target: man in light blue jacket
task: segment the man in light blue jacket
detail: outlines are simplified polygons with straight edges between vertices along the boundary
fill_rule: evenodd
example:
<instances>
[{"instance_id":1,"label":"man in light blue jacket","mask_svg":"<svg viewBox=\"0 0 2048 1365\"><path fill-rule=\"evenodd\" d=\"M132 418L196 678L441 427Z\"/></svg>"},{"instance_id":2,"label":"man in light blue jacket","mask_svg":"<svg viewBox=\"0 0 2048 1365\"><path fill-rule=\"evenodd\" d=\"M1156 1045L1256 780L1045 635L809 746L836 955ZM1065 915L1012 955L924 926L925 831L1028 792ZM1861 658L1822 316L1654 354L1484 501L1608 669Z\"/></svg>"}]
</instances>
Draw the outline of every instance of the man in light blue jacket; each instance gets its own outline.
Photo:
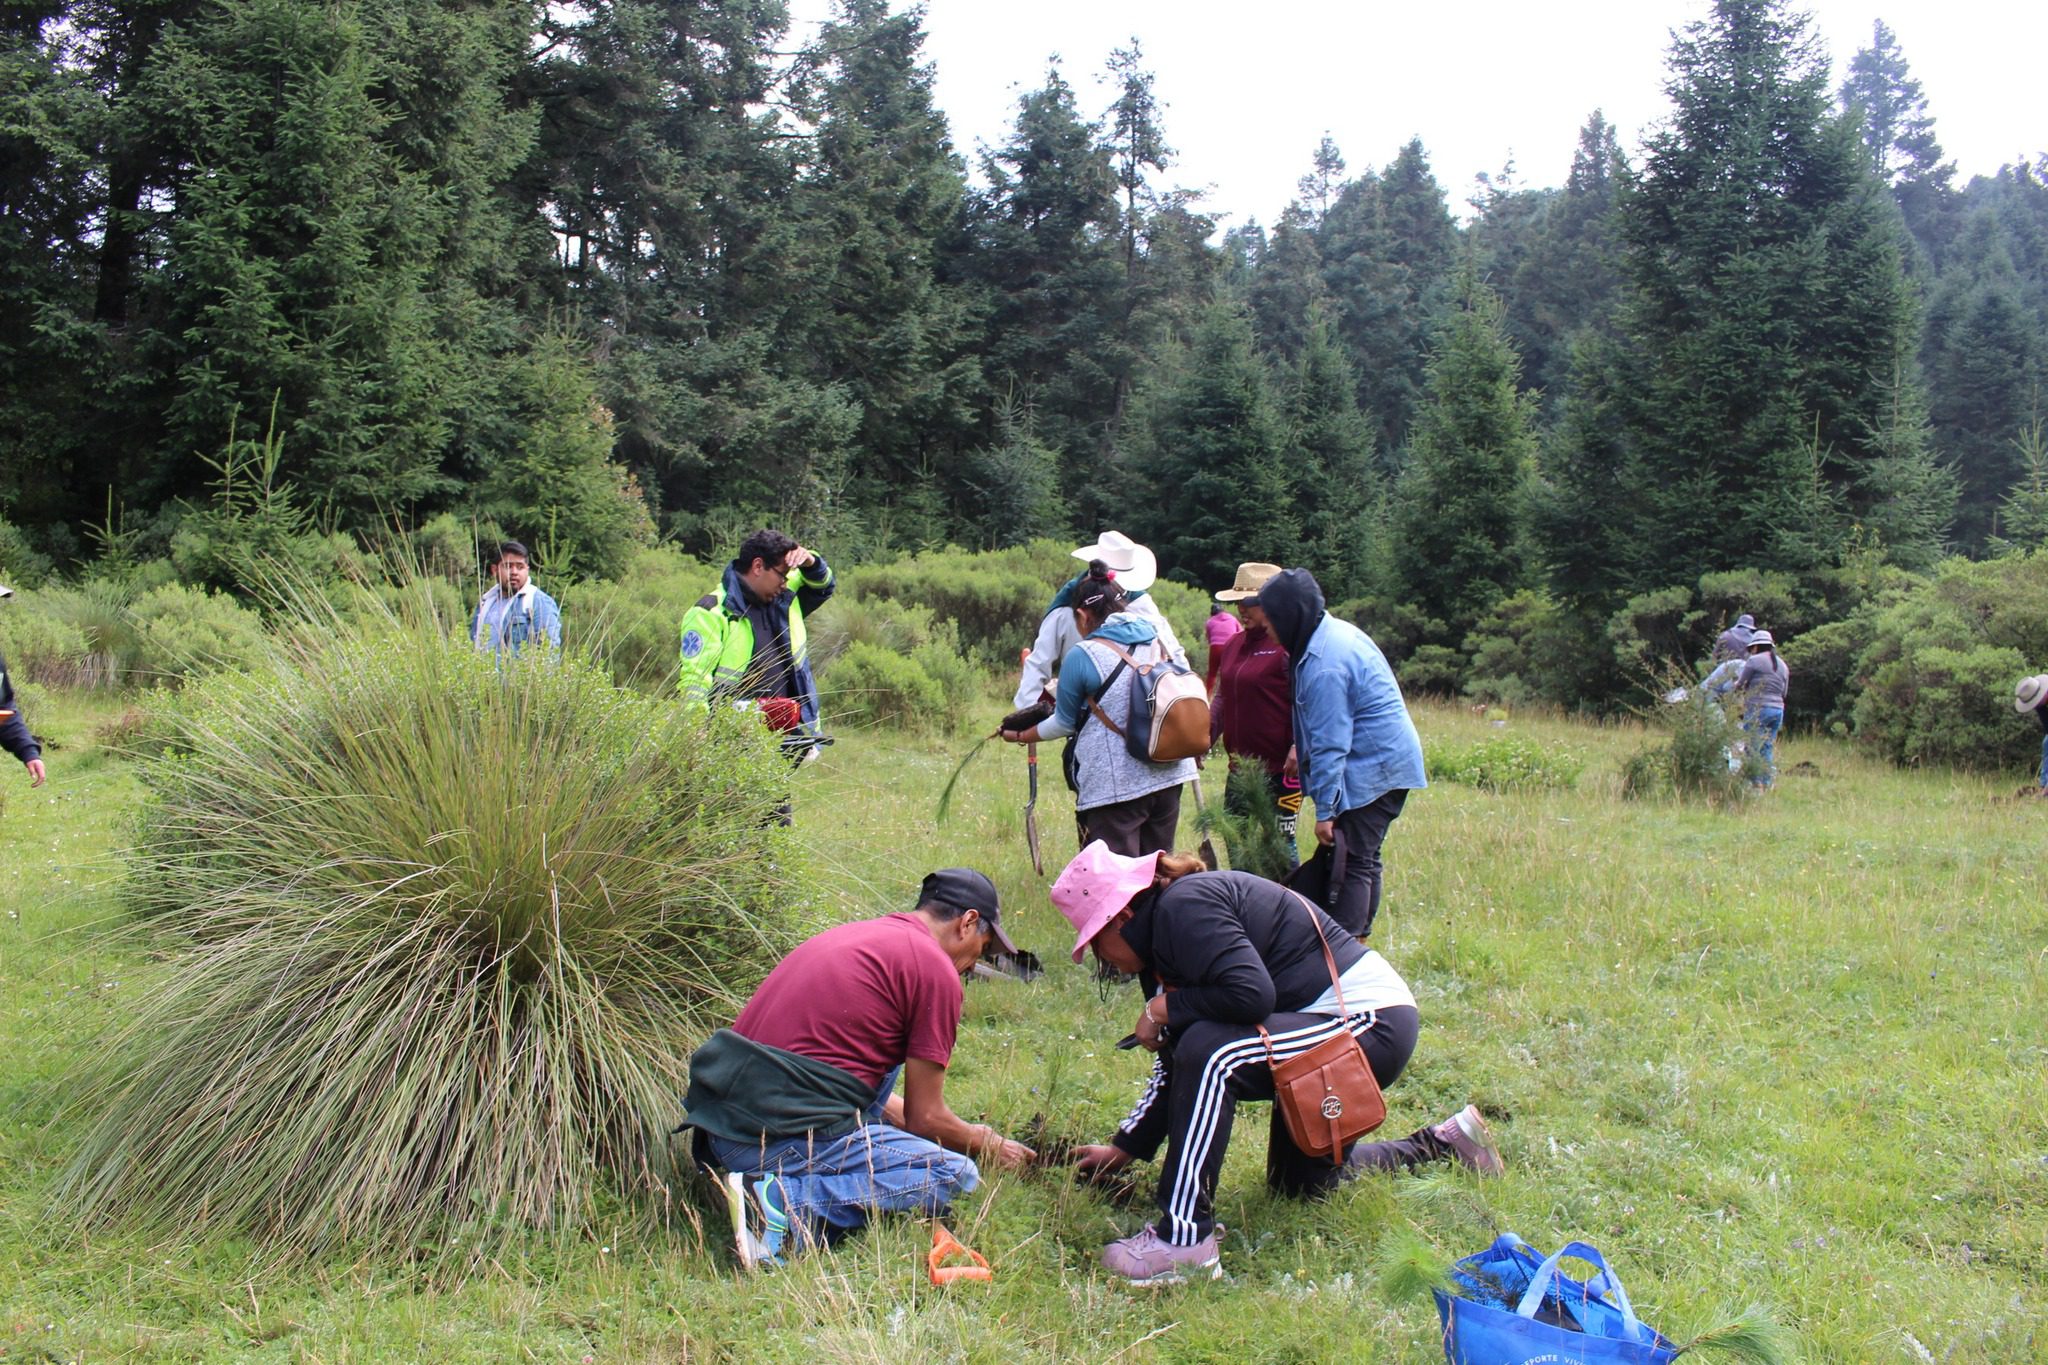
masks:
<instances>
[{"instance_id":1,"label":"man in light blue jacket","mask_svg":"<svg viewBox=\"0 0 2048 1365\"><path fill-rule=\"evenodd\" d=\"M1391 669L1375 643L1356 626L1327 614L1320 586L1307 570L1291 568L1266 581L1257 598L1272 631L1292 660L1294 684L1294 733L1304 795L1315 803L1318 843L1330 847L1333 863L1325 909L1333 919L1359 940L1368 935L1380 901L1382 880L1381 846L1389 825L1401 812L1409 791L1427 786L1420 740Z\"/></svg>"},{"instance_id":2,"label":"man in light blue jacket","mask_svg":"<svg viewBox=\"0 0 2048 1365\"><path fill-rule=\"evenodd\" d=\"M473 616L469 633L477 649L516 654L529 642L559 650L562 640L561 614L555 600L531 582L529 557L526 547L515 539L501 542L493 569L497 582L483 595Z\"/></svg>"}]
</instances>

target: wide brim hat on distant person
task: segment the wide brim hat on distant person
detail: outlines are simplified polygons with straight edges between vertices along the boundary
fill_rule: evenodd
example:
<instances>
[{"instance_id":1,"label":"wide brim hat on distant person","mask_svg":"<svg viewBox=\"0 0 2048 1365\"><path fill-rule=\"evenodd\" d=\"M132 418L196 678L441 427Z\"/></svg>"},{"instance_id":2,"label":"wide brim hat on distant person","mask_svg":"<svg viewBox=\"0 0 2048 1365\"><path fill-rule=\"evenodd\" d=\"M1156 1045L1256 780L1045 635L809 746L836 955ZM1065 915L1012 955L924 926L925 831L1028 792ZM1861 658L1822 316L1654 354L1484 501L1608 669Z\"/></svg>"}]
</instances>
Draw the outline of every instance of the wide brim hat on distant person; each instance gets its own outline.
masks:
<instances>
[{"instance_id":1,"label":"wide brim hat on distant person","mask_svg":"<svg viewBox=\"0 0 2048 1365\"><path fill-rule=\"evenodd\" d=\"M14 591L11 588L4 585L0 585L0 599L4 599L12 596Z\"/></svg>"},{"instance_id":2,"label":"wide brim hat on distant person","mask_svg":"<svg viewBox=\"0 0 2048 1365\"><path fill-rule=\"evenodd\" d=\"M1114 572L1117 584L1128 592L1144 591L1157 581L1157 559L1150 549L1136 543L1118 531L1109 530L1101 533L1095 543L1076 548L1071 553L1074 558L1086 562L1099 560Z\"/></svg>"},{"instance_id":3,"label":"wide brim hat on distant person","mask_svg":"<svg viewBox=\"0 0 2048 1365\"><path fill-rule=\"evenodd\" d=\"M2048 697L2048 674L2025 677L2018 682L2015 691L2014 704L2016 713L2024 714L2040 707Z\"/></svg>"},{"instance_id":4,"label":"wide brim hat on distant person","mask_svg":"<svg viewBox=\"0 0 2048 1365\"><path fill-rule=\"evenodd\" d=\"M1072 961L1082 962L1088 945L1135 897L1154 884L1159 853L1131 857L1115 853L1100 839L1084 847L1060 874L1050 889L1050 899L1077 931Z\"/></svg>"},{"instance_id":5,"label":"wide brim hat on distant person","mask_svg":"<svg viewBox=\"0 0 2048 1365\"><path fill-rule=\"evenodd\" d=\"M1275 564L1256 562L1239 563L1231 588L1218 592L1214 595L1217 600L1225 602L1238 602L1257 597L1260 588L1269 580L1281 572L1281 567Z\"/></svg>"},{"instance_id":6,"label":"wide brim hat on distant person","mask_svg":"<svg viewBox=\"0 0 2048 1365\"><path fill-rule=\"evenodd\" d=\"M1754 649L1760 647L1775 647L1775 641L1771 631L1760 629L1753 632L1747 648Z\"/></svg>"}]
</instances>

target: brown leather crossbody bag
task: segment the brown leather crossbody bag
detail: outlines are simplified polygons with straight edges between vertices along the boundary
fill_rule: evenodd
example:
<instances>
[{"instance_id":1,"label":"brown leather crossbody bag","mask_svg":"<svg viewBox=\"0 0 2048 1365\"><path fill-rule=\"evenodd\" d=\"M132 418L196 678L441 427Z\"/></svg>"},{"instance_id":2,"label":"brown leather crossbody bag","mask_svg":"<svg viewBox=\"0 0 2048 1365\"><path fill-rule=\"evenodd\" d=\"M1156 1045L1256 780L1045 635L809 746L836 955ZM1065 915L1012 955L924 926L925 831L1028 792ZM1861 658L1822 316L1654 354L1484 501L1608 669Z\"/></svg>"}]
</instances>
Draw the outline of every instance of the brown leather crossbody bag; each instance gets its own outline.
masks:
<instances>
[{"instance_id":1,"label":"brown leather crossbody bag","mask_svg":"<svg viewBox=\"0 0 2048 1365\"><path fill-rule=\"evenodd\" d=\"M1317 910L1304 898L1290 890L1288 894L1304 906L1316 930L1338 1002L1341 1027L1335 1035L1304 1052L1283 1059L1275 1056L1270 1035L1262 1024L1257 1028L1265 1044L1275 1088L1275 1101L1295 1146L1312 1156L1327 1156L1335 1165L1342 1162L1346 1145L1378 1127L1386 1117L1385 1101L1365 1053L1348 1026L1338 971Z\"/></svg>"}]
</instances>

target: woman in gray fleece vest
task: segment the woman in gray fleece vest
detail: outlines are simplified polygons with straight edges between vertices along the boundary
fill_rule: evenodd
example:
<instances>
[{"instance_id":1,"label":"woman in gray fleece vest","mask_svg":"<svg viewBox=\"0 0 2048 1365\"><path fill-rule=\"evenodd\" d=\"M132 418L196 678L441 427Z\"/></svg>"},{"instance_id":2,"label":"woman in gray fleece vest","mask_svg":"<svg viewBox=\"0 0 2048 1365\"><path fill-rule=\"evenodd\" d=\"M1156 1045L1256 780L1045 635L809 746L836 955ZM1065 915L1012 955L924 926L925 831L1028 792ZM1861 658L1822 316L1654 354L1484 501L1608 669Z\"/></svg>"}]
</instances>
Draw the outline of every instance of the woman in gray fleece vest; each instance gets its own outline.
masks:
<instances>
[{"instance_id":1,"label":"woman in gray fleece vest","mask_svg":"<svg viewBox=\"0 0 2048 1365\"><path fill-rule=\"evenodd\" d=\"M1119 729L1128 726L1135 675L1111 645L1118 646L1142 664L1162 657L1165 650L1152 620L1126 610L1126 596L1099 562L1076 584L1071 601L1081 641L1070 649L1060 665L1054 715L1030 729L1001 731L1004 740L1026 743L1074 735L1074 774L1081 845L1100 838L1112 851L1133 857L1172 848L1179 817L1181 786L1195 776L1196 766L1191 759L1158 764L1132 756L1124 738L1101 719L1107 715Z\"/></svg>"}]
</instances>

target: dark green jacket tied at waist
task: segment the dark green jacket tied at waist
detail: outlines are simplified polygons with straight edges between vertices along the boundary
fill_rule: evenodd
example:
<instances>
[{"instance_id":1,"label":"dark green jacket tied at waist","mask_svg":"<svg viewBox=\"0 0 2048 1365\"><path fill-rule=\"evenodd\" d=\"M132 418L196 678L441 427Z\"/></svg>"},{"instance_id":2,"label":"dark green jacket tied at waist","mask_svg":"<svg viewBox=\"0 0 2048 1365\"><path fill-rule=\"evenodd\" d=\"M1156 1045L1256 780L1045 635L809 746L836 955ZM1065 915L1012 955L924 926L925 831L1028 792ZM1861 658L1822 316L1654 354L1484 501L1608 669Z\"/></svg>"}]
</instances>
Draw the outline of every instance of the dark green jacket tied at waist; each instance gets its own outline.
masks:
<instances>
[{"instance_id":1,"label":"dark green jacket tied at waist","mask_svg":"<svg viewBox=\"0 0 2048 1365\"><path fill-rule=\"evenodd\" d=\"M830 1064L745 1038L730 1029L719 1029L693 1053L684 1104L687 1114L683 1124L734 1142L753 1143L810 1134L818 1140L829 1140L852 1130L876 1100L876 1088Z\"/></svg>"}]
</instances>

